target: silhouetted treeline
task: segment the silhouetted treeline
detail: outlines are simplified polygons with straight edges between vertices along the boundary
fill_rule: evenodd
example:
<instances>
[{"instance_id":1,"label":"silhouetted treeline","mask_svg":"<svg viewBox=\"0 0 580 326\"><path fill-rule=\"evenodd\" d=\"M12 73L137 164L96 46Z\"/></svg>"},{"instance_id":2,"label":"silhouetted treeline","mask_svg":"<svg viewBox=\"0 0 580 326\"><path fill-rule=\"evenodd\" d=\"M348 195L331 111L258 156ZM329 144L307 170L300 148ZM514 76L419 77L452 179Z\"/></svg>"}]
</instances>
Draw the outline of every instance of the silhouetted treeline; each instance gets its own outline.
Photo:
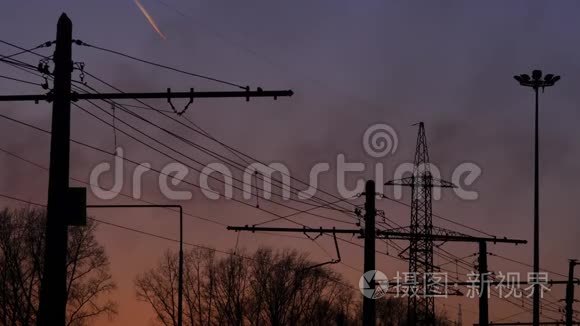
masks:
<instances>
[{"instance_id":1,"label":"silhouetted treeline","mask_svg":"<svg viewBox=\"0 0 580 326\"><path fill-rule=\"evenodd\" d=\"M244 251L221 258L216 257L214 252L206 249L194 249L186 252L184 262L184 325L273 325L361 325L361 302L362 294L345 281L339 274L326 267L311 268L314 264L305 255L293 250L274 251L268 248L261 248L249 256ZM153 308L160 323L164 325L177 325L177 300L178 260L177 253L167 252L156 267L139 275L135 281L138 298L150 304ZM390 298L376 300L378 325L406 325L406 299ZM440 318L439 324L445 325L447 320Z\"/></svg>"}]
</instances>

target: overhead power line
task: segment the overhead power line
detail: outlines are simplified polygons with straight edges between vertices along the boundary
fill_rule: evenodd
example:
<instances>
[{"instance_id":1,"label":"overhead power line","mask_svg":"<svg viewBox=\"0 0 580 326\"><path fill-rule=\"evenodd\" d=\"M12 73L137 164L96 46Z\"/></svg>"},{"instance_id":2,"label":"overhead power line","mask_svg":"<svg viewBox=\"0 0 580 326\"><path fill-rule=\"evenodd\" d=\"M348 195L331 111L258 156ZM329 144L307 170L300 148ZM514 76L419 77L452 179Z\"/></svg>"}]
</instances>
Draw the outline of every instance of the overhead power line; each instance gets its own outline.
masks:
<instances>
[{"instance_id":1,"label":"overhead power line","mask_svg":"<svg viewBox=\"0 0 580 326\"><path fill-rule=\"evenodd\" d=\"M101 47L86 43L80 40L74 40L75 44L92 48L118 55L137 61L176 72L187 75L216 82L227 85L236 87L241 89L248 90L250 86L243 86L238 84L215 78L200 74L190 72L186 71L166 65L143 59L118 51Z\"/></svg>"},{"instance_id":2,"label":"overhead power line","mask_svg":"<svg viewBox=\"0 0 580 326\"><path fill-rule=\"evenodd\" d=\"M5 59L9 58L25 53L29 53L34 55L45 59L49 59L51 57L34 52L34 50L45 47L49 47L54 43L53 41L49 41L41 44L32 48L28 49L22 47L12 43L4 40L0 40L0 43L22 50L20 52L5 56L0 57L0 59Z\"/></svg>"},{"instance_id":3,"label":"overhead power line","mask_svg":"<svg viewBox=\"0 0 580 326\"><path fill-rule=\"evenodd\" d=\"M0 74L0 78L8 80L15 81L22 83L38 86L41 86L42 88L42 84L34 82L24 80L12 77L1 75Z\"/></svg>"}]
</instances>

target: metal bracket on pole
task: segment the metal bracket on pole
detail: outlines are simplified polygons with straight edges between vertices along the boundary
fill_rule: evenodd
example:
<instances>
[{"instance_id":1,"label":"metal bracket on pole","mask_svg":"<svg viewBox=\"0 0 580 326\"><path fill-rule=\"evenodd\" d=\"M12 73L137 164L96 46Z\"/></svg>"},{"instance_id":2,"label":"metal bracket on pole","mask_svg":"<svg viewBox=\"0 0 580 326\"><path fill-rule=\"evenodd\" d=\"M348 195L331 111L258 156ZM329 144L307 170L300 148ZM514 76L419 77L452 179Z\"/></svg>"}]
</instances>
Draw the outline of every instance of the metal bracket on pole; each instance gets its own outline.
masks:
<instances>
[{"instance_id":1,"label":"metal bracket on pole","mask_svg":"<svg viewBox=\"0 0 580 326\"><path fill-rule=\"evenodd\" d=\"M337 264L341 262L341 257L337 240L336 233L333 232L333 236L337 257L337 259L332 259L329 261L310 266L304 269L307 270L319 267L330 264ZM320 232L319 236L323 234L321 233ZM306 233L304 234L308 236Z\"/></svg>"}]
</instances>

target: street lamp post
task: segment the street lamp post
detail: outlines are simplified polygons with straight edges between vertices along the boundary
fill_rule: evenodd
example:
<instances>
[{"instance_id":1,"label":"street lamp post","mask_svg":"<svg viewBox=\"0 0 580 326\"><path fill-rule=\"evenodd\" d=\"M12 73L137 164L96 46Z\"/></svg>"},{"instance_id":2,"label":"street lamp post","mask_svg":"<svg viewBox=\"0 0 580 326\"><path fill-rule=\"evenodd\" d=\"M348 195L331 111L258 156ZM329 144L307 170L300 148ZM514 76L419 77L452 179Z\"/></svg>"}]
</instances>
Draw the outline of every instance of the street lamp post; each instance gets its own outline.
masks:
<instances>
[{"instance_id":1,"label":"street lamp post","mask_svg":"<svg viewBox=\"0 0 580 326\"><path fill-rule=\"evenodd\" d=\"M539 271L539 149L538 122L539 100L539 88L543 90L547 87L553 86L561 77L551 74L547 74L542 78L542 70L533 70L531 78L528 74L523 74L514 76L521 86L530 87L535 91L535 141L534 160L535 164L534 179L534 241L533 270L535 277L538 277ZM540 288L537 281L533 290L533 325L538 326L540 321L539 315L540 309Z\"/></svg>"}]
</instances>

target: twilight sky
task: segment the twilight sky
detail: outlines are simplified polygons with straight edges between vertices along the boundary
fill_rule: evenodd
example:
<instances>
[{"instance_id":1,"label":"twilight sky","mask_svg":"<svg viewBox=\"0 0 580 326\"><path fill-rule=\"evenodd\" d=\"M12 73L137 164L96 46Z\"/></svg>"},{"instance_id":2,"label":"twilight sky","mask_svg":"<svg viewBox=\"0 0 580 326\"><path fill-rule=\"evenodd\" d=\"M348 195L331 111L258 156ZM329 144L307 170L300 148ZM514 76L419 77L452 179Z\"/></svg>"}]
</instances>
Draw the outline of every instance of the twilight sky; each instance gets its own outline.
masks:
<instances>
[{"instance_id":1,"label":"twilight sky","mask_svg":"<svg viewBox=\"0 0 580 326\"><path fill-rule=\"evenodd\" d=\"M196 100L186 115L223 142L264 161L286 163L292 176L306 180L312 165L327 161L333 169L321 178L321 188L336 194L336 157L343 153L349 162L365 163L365 172L348 174L348 187L354 187L355 180L373 178L375 164L382 163L386 182L399 164L412 161L418 121L425 121L432 160L447 180L457 165L473 161L483 173L469 189L479 192L479 199L465 202L449 192L433 205L435 213L495 235L532 240L533 137L533 92L518 86L511 76L537 68L563 76L559 84L541 95L541 259L543 268L560 273L567 272L567 258L579 258L580 230L575 199L580 195L577 172L579 128L580 46L577 18L580 4L573 1L488 1L484 3L453 1L246 1L142 0L167 39L156 34L132 0L50 1L4 1L0 15L1 39L29 48L55 38L56 20L65 11L74 23L74 39L240 84L267 89L292 89L296 94L292 98L244 100L240 99ZM98 234L110 257L121 311L112 325L147 325L153 317L148 306L135 300L133 280L138 273L153 266L164 251L177 245L102 225ZM74 46L73 60L86 63L86 70L126 91L203 90L231 90L235 88L173 73L93 49ZM0 193L41 202L46 201L47 173L1 153ZM198 190L182 183L178 188L193 191L193 199L182 203L186 211L230 225L253 224L273 217L267 213L226 200L210 201ZM0 123L0 147L47 166L50 140L41 134L3 119ZM176 238L177 218L164 210L91 211L92 215L108 221ZM235 245L237 235L216 224L187 218L184 232L187 241L228 251ZM113 130L81 111L73 109L71 137L114 151ZM395 128L400 143L396 153L377 159L365 154L361 141L365 128L383 122ZM314 261L328 260L327 254L311 241L260 234L240 234L240 245L251 251L261 245L292 247L309 252ZM50 104L0 103L1 113L43 127L50 128ZM100 162L112 162L110 157L72 145L71 176L88 181L90 170ZM120 134L118 143L129 157L161 169L169 160ZM362 266L362 248L342 243L341 251L345 265L333 266L356 286ZM120 117L151 135L168 142L205 164L216 160L173 140L158 130L125 115ZM477 303L474 299L454 298L437 302L455 320L458 302L464 307L464 324L476 320ZM230 153L150 111L135 111L161 125L231 157ZM526 246L490 245L489 251L531 264L532 244ZM409 208L383 200L377 204L389 218L404 226L409 223ZM0 94L32 94L43 92L41 88L0 79ZM491 300L490 318L493 322L521 311L519 307L499 300ZM145 174L143 199L168 204L159 191L155 173ZM377 268L392 276L407 269L404 263L377 253ZM526 267L490 256L490 270L528 272ZM445 244L442 248L461 257L477 251L474 245ZM0 74L41 83L40 79L1 64ZM313 215L299 215L296 220L312 226L334 225ZM554 301L564 298L564 288L555 286L547 299ZM262 201L260 206L284 215L293 212ZM130 176L134 167L126 165L124 192L131 193ZM434 224L470 234L474 233L435 218ZM340 212L318 210L321 215L347 220ZM333 243L329 237L318 242L333 255ZM147 102L161 109L171 109L165 100ZM88 77L88 84L102 91L112 91ZM530 314L523 313L509 320L530 321ZM18 58L36 65L37 57L25 55ZM85 108L109 121L109 117L82 103ZM0 56L16 52L2 44ZM192 173L186 178L197 184L199 173ZM18 206L18 202L2 201L3 205ZM90 196L90 203L106 203ZM129 203L122 196L113 203ZM560 318L558 314L545 312L547 317ZM377 243L378 250L385 251L384 243ZM175 100L177 108L188 101ZM54 49L38 51L50 55ZM293 225L280 222L271 225Z\"/></svg>"}]
</instances>

